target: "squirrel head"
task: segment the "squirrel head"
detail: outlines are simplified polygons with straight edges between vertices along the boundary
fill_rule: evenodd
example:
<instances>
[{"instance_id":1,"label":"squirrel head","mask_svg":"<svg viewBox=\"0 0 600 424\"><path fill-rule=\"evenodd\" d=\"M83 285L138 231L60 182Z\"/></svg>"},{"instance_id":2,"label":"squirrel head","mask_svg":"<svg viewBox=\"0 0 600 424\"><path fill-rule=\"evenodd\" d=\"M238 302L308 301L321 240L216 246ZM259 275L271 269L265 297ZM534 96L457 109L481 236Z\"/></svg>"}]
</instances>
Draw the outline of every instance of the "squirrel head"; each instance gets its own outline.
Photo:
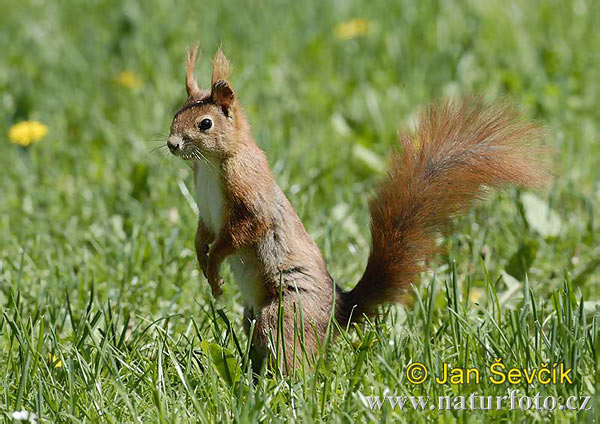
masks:
<instances>
[{"instance_id":1,"label":"squirrel head","mask_svg":"<svg viewBox=\"0 0 600 424\"><path fill-rule=\"evenodd\" d=\"M188 96L182 107L178 110L173 119L167 145L173 154L187 160L199 160L203 158L222 158L234 153L239 145L246 139L245 135L248 131L246 120L229 81L229 62L219 47L213 60L212 82L210 91L200 89L193 75L198 48L196 45L192 50L187 52L186 62L186 89Z\"/></svg>"}]
</instances>

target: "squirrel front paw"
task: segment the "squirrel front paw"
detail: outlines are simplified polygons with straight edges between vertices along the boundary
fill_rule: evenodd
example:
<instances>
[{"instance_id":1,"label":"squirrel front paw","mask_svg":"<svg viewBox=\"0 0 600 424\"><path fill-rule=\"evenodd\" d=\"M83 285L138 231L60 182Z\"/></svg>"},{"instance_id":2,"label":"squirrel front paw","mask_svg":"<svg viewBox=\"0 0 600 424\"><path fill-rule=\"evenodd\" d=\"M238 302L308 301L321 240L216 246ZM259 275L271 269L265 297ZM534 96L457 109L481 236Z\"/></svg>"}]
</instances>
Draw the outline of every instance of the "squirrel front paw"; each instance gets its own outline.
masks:
<instances>
[{"instance_id":1,"label":"squirrel front paw","mask_svg":"<svg viewBox=\"0 0 600 424\"><path fill-rule=\"evenodd\" d=\"M219 265L212 261L210 257L207 257L207 262L205 270L205 275L211 288L213 297L219 297L223 292L221 287L224 283L223 279L219 275Z\"/></svg>"},{"instance_id":2,"label":"squirrel front paw","mask_svg":"<svg viewBox=\"0 0 600 424\"><path fill-rule=\"evenodd\" d=\"M223 291L221 287L224 283L223 279L217 276L211 278L211 276L207 277L211 290L213 297L216 298L221 295Z\"/></svg>"},{"instance_id":3,"label":"squirrel front paw","mask_svg":"<svg viewBox=\"0 0 600 424\"><path fill-rule=\"evenodd\" d=\"M218 278L217 281L212 282L208 281L211 286L212 294L214 298L216 298L221 295L222 295L223 291L221 287L224 283L224 281L220 278Z\"/></svg>"}]
</instances>

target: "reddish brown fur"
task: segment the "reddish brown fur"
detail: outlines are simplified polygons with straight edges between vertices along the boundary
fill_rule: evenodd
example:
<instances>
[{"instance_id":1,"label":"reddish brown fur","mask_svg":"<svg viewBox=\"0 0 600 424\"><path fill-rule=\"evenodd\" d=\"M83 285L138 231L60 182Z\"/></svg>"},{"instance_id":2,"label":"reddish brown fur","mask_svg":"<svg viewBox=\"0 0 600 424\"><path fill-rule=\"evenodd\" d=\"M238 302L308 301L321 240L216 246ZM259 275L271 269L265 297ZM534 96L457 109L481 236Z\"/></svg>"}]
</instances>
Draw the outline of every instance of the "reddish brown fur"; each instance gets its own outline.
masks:
<instances>
[{"instance_id":1,"label":"reddish brown fur","mask_svg":"<svg viewBox=\"0 0 600 424\"><path fill-rule=\"evenodd\" d=\"M224 205L217 228L210 228L208 211L201 212L196 234L196 248L200 265L216 296L221 293L220 265L229 256L239 257L244 270L250 272L239 284L246 299L246 328L250 318L256 320L253 342L258 357L263 358L275 353L269 341L276 342L279 318L280 290L283 313L283 348L288 365L295 368L303 359L299 340L304 340L303 347L310 359L324 339L332 311L342 323L374 312L379 304L401 300L409 284L417 281L418 274L424 269L424 261L436 251L435 236L454 216L468 209L486 187L499 188L511 184L536 187L547 181L548 176L542 163L538 161L540 132L535 125L522 121L514 110L505 105L491 106L476 98L467 98L456 104L448 102L427 109L423 114L417 132L401 134L403 151L393 154L388 177L381 182L371 203L372 223L372 248L365 274L351 292L343 292L334 284L320 252L271 174L264 154L255 144L242 108L228 80L229 64L220 49L214 58L211 92L201 91L193 77L194 51L188 54L186 83L188 98L173 120L170 138L182 144L178 156L195 160L195 172L215 172L215 187L202 188L222 195ZM213 120L213 128L201 131L197 125L207 117Z\"/></svg>"},{"instance_id":2,"label":"reddish brown fur","mask_svg":"<svg viewBox=\"0 0 600 424\"><path fill-rule=\"evenodd\" d=\"M224 54L223 53L221 47L217 51L213 60L212 82L213 86L217 81L222 80L228 80L229 76L229 63Z\"/></svg>"},{"instance_id":3,"label":"reddish brown fur","mask_svg":"<svg viewBox=\"0 0 600 424\"><path fill-rule=\"evenodd\" d=\"M186 59L186 90L188 94L188 98L195 98L200 97L201 93L197 83L193 75L198 49L197 44L192 50L187 52Z\"/></svg>"},{"instance_id":4,"label":"reddish brown fur","mask_svg":"<svg viewBox=\"0 0 600 424\"><path fill-rule=\"evenodd\" d=\"M402 151L392 154L390 170L387 177L380 183L370 204L371 216L372 248L365 273L356 287L349 294L350 304L358 307L353 313L358 318L363 313L372 314L380 303L401 301L409 285L416 282L419 273L424 270L425 260L437 251L435 239L439 231L449 223L452 217L468 210L474 200L478 199L487 188L501 188L512 185L536 188L549 181L550 175L542 159L547 156L540 145L541 131L535 124L523 120L507 103L487 104L478 97L469 97L457 103L447 102L432 106L423 112L416 133L401 133Z\"/></svg>"}]
</instances>

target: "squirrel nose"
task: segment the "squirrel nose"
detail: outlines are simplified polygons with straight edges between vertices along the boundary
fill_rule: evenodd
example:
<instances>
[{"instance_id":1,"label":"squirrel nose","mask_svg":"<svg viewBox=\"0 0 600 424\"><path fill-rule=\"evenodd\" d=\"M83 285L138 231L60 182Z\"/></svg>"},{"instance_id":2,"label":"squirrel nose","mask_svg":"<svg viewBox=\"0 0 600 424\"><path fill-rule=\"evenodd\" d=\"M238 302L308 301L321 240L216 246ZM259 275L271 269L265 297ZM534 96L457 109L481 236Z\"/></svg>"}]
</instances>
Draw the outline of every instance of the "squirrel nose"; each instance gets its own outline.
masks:
<instances>
[{"instance_id":1,"label":"squirrel nose","mask_svg":"<svg viewBox=\"0 0 600 424\"><path fill-rule=\"evenodd\" d=\"M176 153L181 147L181 138L176 136L170 136L167 141L167 145L171 153Z\"/></svg>"}]
</instances>

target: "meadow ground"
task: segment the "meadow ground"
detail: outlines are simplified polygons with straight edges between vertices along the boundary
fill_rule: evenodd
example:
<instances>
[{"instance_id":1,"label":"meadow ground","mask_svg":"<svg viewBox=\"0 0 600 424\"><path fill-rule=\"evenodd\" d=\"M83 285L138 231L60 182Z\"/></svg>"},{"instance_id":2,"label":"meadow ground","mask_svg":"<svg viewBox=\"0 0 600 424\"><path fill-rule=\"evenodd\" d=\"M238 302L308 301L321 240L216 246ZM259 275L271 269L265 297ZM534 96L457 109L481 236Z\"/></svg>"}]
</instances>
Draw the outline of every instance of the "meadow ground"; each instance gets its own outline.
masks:
<instances>
[{"instance_id":1,"label":"meadow ground","mask_svg":"<svg viewBox=\"0 0 600 424\"><path fill-rule=\"evenodd\" d=\"M60 2L3 0L0 29L0 417L9 422L22 409L37 415L39 422L243 422L296 420L303 422L471 422L504 421L594 422L600 410L597 393L600 387L600 203L600 30L600 3L594 0L421 2L316 1L192 2L144 1ZM289 378L273 375L252 376L247 364L240 295L227 270L225 295L216 303L198 273L193 248L195 219L190 169L157 147L164 144L172 115L183 99L184 51L197 39L204 51L196 72L201 85L209 83L210 57L221 42L233 65L233 83L249 115L257 142L267 152L274 174L327 258L333 277L349 289L362 273L369 247L367 198L380 173L386 152L396 145L396 127L411 127L420 108L431 100L476 92L490 98L507 95L548 129L547 143L556 150L555 182L546 194L511 190L492 196L455 224L456 232L445 237L448 252L434 261L433 273L424 274L410 306L389 308L381 319L345 333L322 354L317 369ZM504 396L514 389L530 396L591 396L591 411L541 410L459 410L439 411L392 408L372 409L363 396ZM491 384L488 365L501 356L506 366L530 369L560 362L572 370L572 384ZM481 383L438 384L431 378L419 385L408 382L405 369L412 362L422 362L436 375L447 364L481 368ZM26 148L10 143L9 128L26 119L42 122L49 130L42 140Z\"/></svg>"}]
</instances>

